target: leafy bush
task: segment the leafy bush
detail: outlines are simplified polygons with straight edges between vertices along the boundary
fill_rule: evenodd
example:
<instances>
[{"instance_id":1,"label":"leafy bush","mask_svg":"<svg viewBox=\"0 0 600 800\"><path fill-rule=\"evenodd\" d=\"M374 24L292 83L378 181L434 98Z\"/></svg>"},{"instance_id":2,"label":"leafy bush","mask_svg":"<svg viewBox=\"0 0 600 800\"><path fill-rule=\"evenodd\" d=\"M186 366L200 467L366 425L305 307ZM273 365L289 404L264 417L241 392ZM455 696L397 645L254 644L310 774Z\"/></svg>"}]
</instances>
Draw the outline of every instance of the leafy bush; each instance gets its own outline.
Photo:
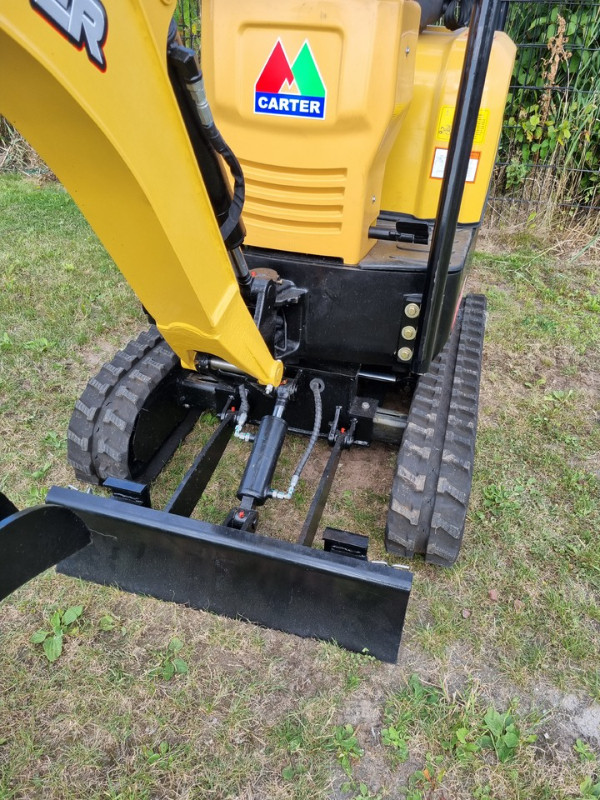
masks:
<instances>
[{"instance_id":1,"label":"leafy bush","mask_svg":"<svg viewBox=\"0 0 600 800\"><path fill-rule=\"evenodd\" d=\"M519 46L513 77L513 88L508 98L507 119L502 141L499 162L505 165L500 183L505 191L526 190L526 199L543 200L545 204L552 198L557 204L574 205L593 205L600 181L598 166L600 162L600 90L596 78L600 71L600 17L596 3L548 2L511 2L506 30Z\"/></svg>"}]
</instances>

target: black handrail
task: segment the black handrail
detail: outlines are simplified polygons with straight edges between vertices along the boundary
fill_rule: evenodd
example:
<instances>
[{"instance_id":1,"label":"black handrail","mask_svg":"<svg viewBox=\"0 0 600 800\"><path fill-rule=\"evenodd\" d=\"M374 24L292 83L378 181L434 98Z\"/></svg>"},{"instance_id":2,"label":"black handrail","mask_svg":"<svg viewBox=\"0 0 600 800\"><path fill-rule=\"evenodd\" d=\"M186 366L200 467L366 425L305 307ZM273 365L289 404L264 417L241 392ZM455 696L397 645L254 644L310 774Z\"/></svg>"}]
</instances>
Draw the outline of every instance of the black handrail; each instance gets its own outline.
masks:
<instances>
[{"instance_id":1,"label":"black handrail","mask_svg":"<svg viewBox=\"0 0 600 800\"><path fill-rule=\"evenodd\" d=\"M475 0L469 27L469 32L446 165L429 256L421 310L421 324L418 331L413 371L417 374L423 374L428 371L432 360L440 321L448 272L476 127L500 6L500 0Z\"/></svg>"}]
</instances>

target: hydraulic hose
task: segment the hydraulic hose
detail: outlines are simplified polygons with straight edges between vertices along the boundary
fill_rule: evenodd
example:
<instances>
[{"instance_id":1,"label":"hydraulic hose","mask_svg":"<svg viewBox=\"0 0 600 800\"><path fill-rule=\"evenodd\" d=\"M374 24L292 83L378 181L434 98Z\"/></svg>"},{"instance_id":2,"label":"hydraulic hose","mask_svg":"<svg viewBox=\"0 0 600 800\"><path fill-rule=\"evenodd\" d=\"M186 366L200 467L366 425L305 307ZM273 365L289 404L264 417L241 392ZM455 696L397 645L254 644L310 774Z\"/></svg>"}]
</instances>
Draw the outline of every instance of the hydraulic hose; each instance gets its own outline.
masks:
<instances>
[{"instance_id":1,"label":"hydraulic hose","mask_svg":"<svg viewBox=\"0 0 600 800\"><path fill-rule=\"evenodd\" d=\"M447 2L444 11L444 25L450 30L456 30L462 27L466 27L469 23L472 11L473 0L451 0Z\"/></svg>"},{"instance_id":2,"label":"hydraulic hose","mask_svg":"<svg viewBox=\"0 0 600 800\"><path fill-rule=\"evenodd\" d=\"M174 19L169 30L168 45L168 54L169 60L187 97L186 103L194 117L194 124L209 150L220 156L229 169L234 182L233 195L230 195L230 190L225 177L221 178L212 170L207 185L210 195L212 190L219 196L226 192L231 197L226 214L218 213L220 230L228 249L235 249L243 240L244 232L241 216L245 198L245 181L240 163L223 138L216 125L207 98L202 73L194 51L182 46ZM232 242L228 241L234 233ZM222 184L217 187L215 183ZM221 208L221 200L218 203Z\"/></svg>"},{"instance_id":3,"label":"hydraulic hose","mask_svg":"<svg viewBox=\"0 0 600 800\"><path fill-rule=\"evenodd\" d=\"M254 435L248 432L244 433L243 428L247 419L250 407L248 397L248 391L244 385L240 385L239 389L240 401L240 408L237 416L236 425L234 433L235 437L243 441L254 441Z\"/></svg>"},{"instance_id":4,"label":"hydraulic hose","mask_svg":"<svg viewBox=\"0 0 600 800\"><path fill-rule=\"evenodd\" d=\"M245 199L245 180L241 166L236 156L227 144L213 121L211 125L207 126L203 124L205 134L212 147L221 155L229 168L234 182L233 194L227 218L222 224L220 228L223 239L226 241L233 232L240 221Z\"/></svg>"},{"instance_id":5,"label":"hydraulic hose","mask_svg":"<svg viewBox=\"0 0 600 800\"><path fill-rule=\"evenodd\" d=\"M297 466L292 479L295 477L299 478L311 454L320 433L322 418L322 404L321 393L324 389L324 383L319 379L313 379L310 383L310 387L313 393L315 408L315 416L313 430L306 449Z\"/></svg>"},{"instance_id":6,"label":"hydraulic hose","mask_svg":"<svg viewBox=\"0 0 600 800\"><path fill-rule=\"evenodd\" d=\"M320 433L322 418L322 404L321 393L324 389L324 383L319 379L313 379L310 383L310 387L313 393L315 409L315 415L313 429L307 446L304 453L298 463L290 482L287 492L283 492L275 490L270 490L270 496L275 499L288 500L293 496L303 470L313 450Z\"/></svg>"}]
</instances>

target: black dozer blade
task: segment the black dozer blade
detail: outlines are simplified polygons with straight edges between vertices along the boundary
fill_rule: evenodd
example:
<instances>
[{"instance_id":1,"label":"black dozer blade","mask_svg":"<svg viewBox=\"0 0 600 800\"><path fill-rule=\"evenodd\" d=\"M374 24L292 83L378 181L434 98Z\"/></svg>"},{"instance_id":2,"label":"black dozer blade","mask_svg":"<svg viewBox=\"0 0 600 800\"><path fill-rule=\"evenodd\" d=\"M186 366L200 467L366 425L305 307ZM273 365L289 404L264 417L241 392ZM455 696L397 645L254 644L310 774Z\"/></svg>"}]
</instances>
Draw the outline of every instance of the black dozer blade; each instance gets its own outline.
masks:
<instances>
[{"instance_id":1,"label":"black dozer blade","mask_svg":"<svg viewBox=\"0 0 600 800\"><path fill-rule=\"evenodd\" d=\"M412 580L411 572L379 563L372 563L209 523L73 490L52 487L46 502L71 509L91 530L91 545L59 563L58 571L68 575L247 621L301 636L333 641L350 650L367 653L383 661L396 661Z\"/></svg>"},{"instance_id":2,"label":"black dozer blade","mask_svg":"<svg viewBox=\"0 0 600 800\"><path fill-rule=\"evenodd\" d=\"M4 495L0 492L0 511L14 511L15 513L0 516L0 601L32 578L89 544L90 534L83 522L70 510L49 505L35 507L19 512Z\"/></svg>"}]
</instances>

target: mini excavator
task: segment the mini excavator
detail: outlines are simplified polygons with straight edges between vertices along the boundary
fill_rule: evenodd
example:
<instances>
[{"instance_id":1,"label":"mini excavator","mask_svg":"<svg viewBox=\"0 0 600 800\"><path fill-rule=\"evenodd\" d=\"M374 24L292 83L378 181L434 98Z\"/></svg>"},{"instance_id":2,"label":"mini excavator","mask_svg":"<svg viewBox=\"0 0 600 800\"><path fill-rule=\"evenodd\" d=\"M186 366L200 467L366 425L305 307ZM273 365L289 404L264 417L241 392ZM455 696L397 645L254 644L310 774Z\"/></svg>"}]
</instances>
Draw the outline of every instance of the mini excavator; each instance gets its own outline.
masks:
<instances>
[{"instance_id":1,"label":"mini excavator","mask_svg":"<svg viewBox=\"0 0 600 800\"><path fill-rule=\"evenodd\" d=\"M53 486L44 505L20 511L0 494L0 599L52 564L63 573L306 636L319 637L390 662L396 660L412 578L406 567L368 559L368 537L319 525L343 451L382 440L399 448L384 541L394 560L421 554L429 563L450 566L459 555L472 479L485 314L485 298L463 292L495 160L516 47L499 28L499 0L203 0L201 58L182 43L174 18L175 0L0 0L0 111L37 150L70 193L140 300L151 323L92 378L76 403L68 430L68 457L78 479L104 488L104 494ZM259 515L265 503L278 503L283 516L318 438L330 443L329 456L295 543L260 534ZM220 525L192 517L232 436L248 449L238 488ZM204 411L213 412L215 428L164 507L152 507L152 485ZM273 489L273 477L284 442L289 434L306 436L306 447L285 491Z\"/></svg>"}]
</instances>

